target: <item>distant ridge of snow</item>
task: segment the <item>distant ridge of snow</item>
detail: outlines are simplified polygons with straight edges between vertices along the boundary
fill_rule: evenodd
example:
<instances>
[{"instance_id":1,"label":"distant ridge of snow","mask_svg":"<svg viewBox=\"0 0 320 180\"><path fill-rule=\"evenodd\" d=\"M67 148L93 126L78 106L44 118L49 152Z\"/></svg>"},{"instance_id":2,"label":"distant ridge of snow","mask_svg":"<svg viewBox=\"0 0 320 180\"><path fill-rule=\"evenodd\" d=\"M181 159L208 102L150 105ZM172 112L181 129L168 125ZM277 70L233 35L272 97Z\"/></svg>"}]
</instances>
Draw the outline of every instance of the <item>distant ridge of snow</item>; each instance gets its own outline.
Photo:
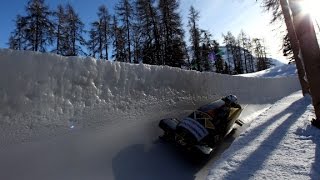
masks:
<instances>
[{"instance_id":1,"label":"distant ridge of snow","mask_svg":"<svg viewBox=\"0 0 320 180\"><path fill-rule=\"evenodd\" d=\"M297 70L295 64L282 64L284 65L272 67L268 69L265 70L252 73L238 75L236 76L249 77L258 77L269 78L284 77L297 76Z\"/></svg>"},{"instance_id":2,"label":"distant ridge of snow","mask_svg":"<svg viewBox=\"0 0 320 180\"><path fill-rule=\"evenodd\" d=\"M92 58L64 57L54 54L0 49L0 142L5 144L15 142L25 141L33 137L56 134L74 129L93 127L114 123L124 116L137 117L141 114L145 114L146 108L149 108L149 112L166 113L178 104L184 104L192 109L228 94L236 94L240 101L245 104L270 103L300 88L296 77L286 77L274 79L264 79L240 77L210 73L203 73L164 66L139 65L105 61L98 61ZM252 98L257 96L262 98ZM134 118L137 122L139 119Z\"/></svg>"},{"instance_id":3,"label":"distant ridge of snow","mask_svg":"<svg viewBox=\"0 0 320 180\"><path fill-rule=\"evenodd\" d=\"M272 58L270 58L272 66L281 66L286 64L276 59Z\"/></svg>"}]
</instances>

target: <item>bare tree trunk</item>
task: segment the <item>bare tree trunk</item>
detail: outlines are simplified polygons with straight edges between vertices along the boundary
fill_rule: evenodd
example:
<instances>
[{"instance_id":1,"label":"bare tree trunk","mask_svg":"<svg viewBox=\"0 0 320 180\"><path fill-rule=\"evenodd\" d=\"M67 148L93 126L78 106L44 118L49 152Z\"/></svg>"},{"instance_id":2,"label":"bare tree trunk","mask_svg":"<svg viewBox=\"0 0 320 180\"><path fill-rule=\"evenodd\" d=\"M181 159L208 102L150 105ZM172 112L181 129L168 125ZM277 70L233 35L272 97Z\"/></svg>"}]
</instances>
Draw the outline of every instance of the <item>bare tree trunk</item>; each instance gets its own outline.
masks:
<instances>
[{"instance_id":1,"label":"bare tree trunk","mask_svg":"<svg viewBox=\"0 0 320 180\"><path fill-rule=\"evenodd\" d=\"M287 27L290 44L291 44L298 73L298 75L300 83L302 90L303 95L308 94L310 94L309 89L309 85L307 81L305 79L305 71L302 60L300 59L299 54L300 48L299 41L298 41L294 27L290 13L289 5L287 0L280 0L280 2L282 9L283 14L285 21Z\"/></svg>"},{"instance_id":2,"label":"bare tree trunk","mask_svg":"<svg viewBox=\"0 0 320 180\"><path fill-rule=\"evenodd\" d=\"M133 63L131 61L131 44L130 33L129 18L130 17L126 17L126 21L127 31L127 39L128 43L127 41L128 45L128 59L129 63Z\"/></svg>"},{"instance_id":3,"label":"bare tree trunk","mask_svg":"<svg viewBox=\"0 0 320 180\"><path fill-rule=\"evenodd\" d=\"M104 33L103 31L104 35L105 50L105 60L108 60L109 59L108 54L108 37L109 27L107 26L107 22L108 24L110 20L109 18L109 21L105 20L104 21Z\"/></svg>"},{"instance_id":4,"label":"bare tree trunk","mask_svg":"<svg viewBox=\"0 0 320 180\"><path fill-rule=\"evenodd\" d=\"M57 52L55 53L60 54L61 54L60 51L60 36L61 38L60 29L60 21L59 23L57 33L57 43L56 48Z\"/></svg>"},{"instance_id":5,"label":"bare tree trunk","mask_svg":"<svg viewBox=\"0 0 320 180\"><path fill-rule=\"evenodd\" d=\"M302 14L301 8L298 4L304 1L302 0L290 0L289 6L292 12L294 25L296 32L297 37L299 41L304 64L307 77L310 86L310 90L315 111L316 116L320 121L320 62L320 51L316 36L314 27L309 14Z\"/></svg>"},{"instance_id":6,"label":"bare tree trunk","mask_svg":"<svg viewBox=\"0 0 320 180\"><path fill-rule=\"evenodd\" d=\"M99 48L100 60L104 59L103 58L103 40L102 36L103 30L101 26L102 26L102 20L100 19L98 27L99 37Z\"/></svg>"}]
</instances>

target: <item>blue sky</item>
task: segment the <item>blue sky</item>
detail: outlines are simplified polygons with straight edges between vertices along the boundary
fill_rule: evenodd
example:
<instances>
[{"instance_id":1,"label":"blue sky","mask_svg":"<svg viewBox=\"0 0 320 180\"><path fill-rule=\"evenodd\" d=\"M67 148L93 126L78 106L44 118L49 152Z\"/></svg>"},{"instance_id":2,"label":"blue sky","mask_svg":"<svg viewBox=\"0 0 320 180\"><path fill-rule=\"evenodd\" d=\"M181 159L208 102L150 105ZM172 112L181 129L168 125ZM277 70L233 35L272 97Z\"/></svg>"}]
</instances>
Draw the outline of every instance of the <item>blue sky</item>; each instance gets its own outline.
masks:
<instances>
[{"instance_id":1,"label":"blue sky","mask_svg":"<svg viewBox=\"0 0 320 180\"><path fill-rule=\"evenodd\" d=\"M221 34L230 31L237 36L241 29L242 29L252 37L264 38L270 55L275 58L286 61L281 55L280 51L281 37L276 31L272 31L278 27L269 24L270 18L270 14L262 12L259 4L254 0L180 0L180 10L185 27L187 23L188 11L192 4L200 13L200 27L203 29L209 30L218 41L222 44ZM0 48L7 48L7 45L9 34L14 28L14 21L16 14L25 14L25 6L28 1L26 0L1 0L0 21L1 25L0 30ZM113 15L113 9L119 0L46 0L45 2L49 5L51 9L56 8L58 4L71 3L74 7L84 23L86 24L86 29L89 29L88 24L95 20L98 5L105 4Z\"/></svg>"}]
</instances>

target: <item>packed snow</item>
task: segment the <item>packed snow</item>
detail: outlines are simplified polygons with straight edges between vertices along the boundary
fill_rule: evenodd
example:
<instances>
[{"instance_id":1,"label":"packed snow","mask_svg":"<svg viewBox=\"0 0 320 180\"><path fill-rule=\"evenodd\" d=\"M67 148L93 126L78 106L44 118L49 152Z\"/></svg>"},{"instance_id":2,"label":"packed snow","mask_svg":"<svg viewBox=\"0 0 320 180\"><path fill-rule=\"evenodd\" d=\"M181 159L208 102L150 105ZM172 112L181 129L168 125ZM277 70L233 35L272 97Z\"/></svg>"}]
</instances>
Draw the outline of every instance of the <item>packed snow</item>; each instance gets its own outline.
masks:
<instances>
[{"instance_id":1,"label":"packed snow","mask_svg":"<svg viewBox=\"0 0 320 180\"><path fill-rule=\"evenodd\" d=\"M209 172L208 178L217 178L215 171L219 172L222 177L231 177L236 169L236 165L225 172L218 168L226 169L223 165L224 160L228 157L228 153L232 153L233 146L250 133L256 123L260 123L269 118L273 121L278 121L272 118L272 108L283 101L295 100L300 97L296 93L283 100L277 101L299 90L300 86L296 76L273 78L264 78L233 76L210 73L202 73L163 66L138 65L115 62L98 61L92 58L62 57L54 54L0 49L0 56L0 151L0 179L194 179L205 179ZM166 145L156 143L161 132L157 126L160 119L170 117L182 117L198 107L228 94L234 94L238 96L240 103L246 106L241 118L249 125L253 122L247 131L220 157L220 155L232 142L225 144L209 163L201 166L192 164ZM243 148L250 148L251 143L244 143ZM292 116L285 114L280 118L287 118ZM299 101L303 105L307 104L303 100ZM263 173L255 175L263 177ZM268 143L274 139L267 139ZM305 122L305 127L310 128ZM272 154L272 150L266 152ZM261 172L257 170L252 173ZM268 123L262 127L267 127Z\"/></svg>"}]
</instances>

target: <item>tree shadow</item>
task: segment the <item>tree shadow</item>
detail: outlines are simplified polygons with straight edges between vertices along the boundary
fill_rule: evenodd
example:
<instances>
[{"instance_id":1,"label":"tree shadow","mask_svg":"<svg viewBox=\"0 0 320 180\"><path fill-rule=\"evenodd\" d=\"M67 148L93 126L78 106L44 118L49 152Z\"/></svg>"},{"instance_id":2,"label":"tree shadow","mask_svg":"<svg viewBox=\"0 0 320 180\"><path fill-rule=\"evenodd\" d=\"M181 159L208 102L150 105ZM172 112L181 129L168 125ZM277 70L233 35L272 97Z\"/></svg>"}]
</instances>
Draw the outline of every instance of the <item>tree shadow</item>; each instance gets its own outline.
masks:
<instances>
[{"instance_id":1,"label":"tree shadow","mask_svg":"<svg viewBox=\"0 0 320 180\"><path fill-rule=\"evenodd\" d=\"M260 144L268 144L268 146L261 146L257 149L248 157L243 161L241 163L236 170L230 172L226 175L224 179L238 179L241 173L241 178L246 179L252 178L252 176L255 172L259 170L265 161L270 155L277 147L286 134L289 129L296 121L305 111L309 102L302 98L298 100L293 103L282 112L274 116L245 135L250 139L245 139L245 143L241 144L241 147L233 150L236 152L243 148L263 132L263 130L269 126L274 123L287 114L292 114L278 126L267 139L266 139Z\"/></svg>"},{"instance_id":2,"label":"tree shadow","mask_svg":"<svg viewBox=\"0 0 320 180\"><path fill-rule=\"evenodd\" d=\"M312 139L315 144L316 144L315 153L315 159L313 165L312 163L311 175L311 179L314 180L318 180L320 177L320 170L319 172L320 166L320 137L318 136L317 138L313 137Z\"/></svg>"},{"instance_id":3,"label":"tree shadow","mask_svg":"<svg viewBox=\"0 0 320 180\"><path fill-rule=\"evenodd\" d=\"M310 179L313 180L319 180L320 176L320 170L319 172L320 166L320 136L319 129L316 128L309 124L305 129L303 128L298 128L296 132L297 135L301 137L303 137L304 140L312 140L312 141L315 145L315 158L313 163L312 163L310 175Z\"/></svg>"},{"instance_id":4,"label":"tree shadow","mask_svg":"<svg viewBox=\"0 0 320 180\"><path fill-rule=\"evenodd\" d=\"M283 111L280 112L268 120L262 123L253 129L248 132L242 135L246 136L242 143L240 144L242 145L235 149L234 148L234 152L238 151L245 147L263 133L263 130L267 128L278 121L280 118L299 109L300 109L301 104L303 101L303 105L304 111L309 103L309 102L306 101L302 99L300 99L294 102ZM302 109L301 111L303 111Z\"/></svg>"},{"instance_id":5,"label":"tree shadow","mask_svg":"<svg viewBox=\"0 0 320 180\"><path fill-rule=\"evenodd\" d=\"M314 135L312 138L313 142L316 144L316 148L314 149L316 149L314 153L315 153L314 163L312 164L311 175L311 179L314 180L318 180L320 177L320 171L319 173L320 165L320 141L319 141L320 139L319 134L317 138ZM317 131L319 131L318 128Z\"/></svg>"}]
</instances>

